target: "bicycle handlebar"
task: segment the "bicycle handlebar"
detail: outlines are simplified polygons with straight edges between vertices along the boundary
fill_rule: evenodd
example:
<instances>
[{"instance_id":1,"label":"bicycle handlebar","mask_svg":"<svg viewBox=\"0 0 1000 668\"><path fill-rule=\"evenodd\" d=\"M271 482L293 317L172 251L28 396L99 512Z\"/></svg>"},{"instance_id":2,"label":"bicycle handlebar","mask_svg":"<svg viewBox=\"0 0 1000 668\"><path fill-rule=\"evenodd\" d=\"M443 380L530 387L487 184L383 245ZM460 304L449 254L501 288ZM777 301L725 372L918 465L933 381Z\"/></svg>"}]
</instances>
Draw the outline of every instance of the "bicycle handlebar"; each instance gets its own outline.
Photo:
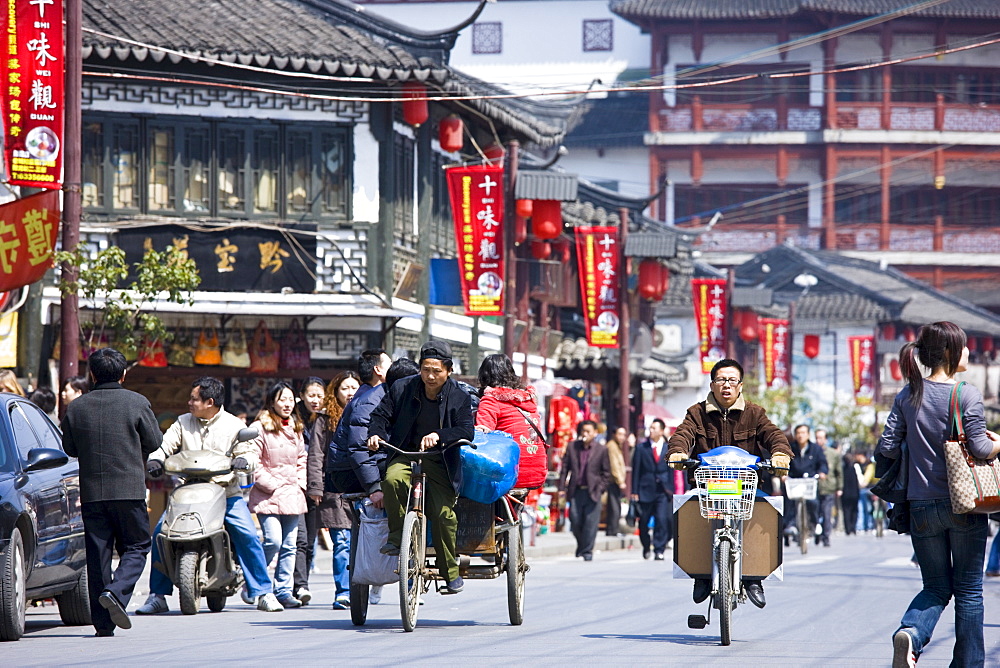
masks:
<instances>
[{"instance_id":1,"label":"bicycle handlebar","mask_svg":"<svg viewBox=\"0 0 1000 668\"><path fill-rule=\"evenodd\" d=\"M424 451L412 451L399 448L386 441L379 439L379 448L387 448L407 457L415 457L420 458L441 453L453 447L460 446L467 446L477 450L477 446L473 442L466 439L461 439L442 445L436 446L432 449Z\"/></svg>"},{"instance_id":2,"label":"bicycle handlebar","mask_svg":"<svg viewBox=\"0 0 1000 668\"><path fill-rule=\"evenodd\" d=\"M784 475L789 469L786 467L777 467L772 465L770 459L766 460L761 460L749 467L757 470L764 469L776 475ZM697 468L703 465L701 461L697 459L688 459L678 462L671 462L671 464L682 464L684 469L688 470Z\"/></svg>"}]
</instances>

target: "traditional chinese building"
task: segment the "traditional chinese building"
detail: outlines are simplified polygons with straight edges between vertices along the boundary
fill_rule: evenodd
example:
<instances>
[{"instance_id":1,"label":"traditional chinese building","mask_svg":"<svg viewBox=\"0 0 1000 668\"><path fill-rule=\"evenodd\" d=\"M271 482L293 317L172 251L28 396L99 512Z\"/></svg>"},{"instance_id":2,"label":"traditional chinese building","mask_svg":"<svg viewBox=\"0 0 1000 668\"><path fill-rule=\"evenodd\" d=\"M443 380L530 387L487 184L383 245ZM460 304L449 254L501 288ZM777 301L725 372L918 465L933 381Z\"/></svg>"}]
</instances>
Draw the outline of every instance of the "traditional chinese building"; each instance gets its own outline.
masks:
<instances>
[{"instance_id":1,"label":"traditional chinese building","mask_svg":"<svg viewBox=\"0 0 1000 668\"><path fill-rule=\"evenodd\" d=\"M998 3L953 0L910 12L887 13L905 4L878 1L798 0L777 3L764 0L617 0L611 11L641 27L652 38L648 130L650 183L670 182L653 209L657 219L683 227L704 225L719 210L723 219L699 240L704 258L719 266L736 266L755 253L785 243L885 263L993 311L1000 309L998 293L1000 234L997 226L1000 120L1000 46L995 39L1000 23Z\"/></svg>"}]
</instances>

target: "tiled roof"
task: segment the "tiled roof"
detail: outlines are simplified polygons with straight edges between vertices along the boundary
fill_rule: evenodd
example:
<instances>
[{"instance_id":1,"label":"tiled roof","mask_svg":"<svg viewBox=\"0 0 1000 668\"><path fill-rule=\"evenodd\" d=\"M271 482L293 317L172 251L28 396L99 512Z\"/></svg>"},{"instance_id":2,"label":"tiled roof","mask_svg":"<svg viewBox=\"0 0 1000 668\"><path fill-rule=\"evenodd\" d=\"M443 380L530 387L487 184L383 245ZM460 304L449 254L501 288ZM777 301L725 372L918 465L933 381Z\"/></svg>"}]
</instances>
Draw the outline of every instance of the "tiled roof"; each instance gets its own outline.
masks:
<instances>
[{"instance_id":1,"label":"tiled roof","mask_svg":"<svg viewBox=\"0 0 1000 668\"><path fill-rule=\"evenodd\" d=\"M619 0L611 2L611 10L626 19L640 21L655 19L757 20L782 18L811 13L832 13L856 16L872 16L897 10L913 1L887 0ZM991 19L1000 17L1000 4L992 0L949 0L935 6L916 12L915 16L938 18Z\"/></svg>"},{"instance_id":2,"label":"tiled roof","mask_svg":"<svg viewBox=\"0 0 1000 668\"><path fill-rule=\"evenodd\" d=\"M644 147L644 136L649 128L649 98L648 93L636 91L609 93L607 98L589 100L589 109L579 125L566 137L564 144L568 147Z\"/></svg>"}]
</instances>

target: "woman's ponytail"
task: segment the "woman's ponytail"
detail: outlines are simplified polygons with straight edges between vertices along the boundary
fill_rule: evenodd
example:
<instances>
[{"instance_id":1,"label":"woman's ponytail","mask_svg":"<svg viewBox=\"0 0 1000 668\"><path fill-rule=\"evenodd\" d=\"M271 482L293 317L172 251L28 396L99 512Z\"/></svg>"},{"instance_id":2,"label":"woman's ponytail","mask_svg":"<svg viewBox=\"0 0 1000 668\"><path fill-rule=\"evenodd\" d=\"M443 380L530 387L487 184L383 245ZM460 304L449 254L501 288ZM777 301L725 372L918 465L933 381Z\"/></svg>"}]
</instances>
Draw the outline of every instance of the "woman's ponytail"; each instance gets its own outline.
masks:
<instances>
[{"instance_id":1,"label":"woman's ponytail","mask_svg":"<svg viewBox=\"0 0 1000 668\"><path fill-rule=\"evenodd\" d=\"M899 354L900 370L910 389L911 393L910 400L914 406L920 406L922 399L923 384L920 370L917 359L917 342L907 342L901 349Z\"/></svg>"}]
</instances>

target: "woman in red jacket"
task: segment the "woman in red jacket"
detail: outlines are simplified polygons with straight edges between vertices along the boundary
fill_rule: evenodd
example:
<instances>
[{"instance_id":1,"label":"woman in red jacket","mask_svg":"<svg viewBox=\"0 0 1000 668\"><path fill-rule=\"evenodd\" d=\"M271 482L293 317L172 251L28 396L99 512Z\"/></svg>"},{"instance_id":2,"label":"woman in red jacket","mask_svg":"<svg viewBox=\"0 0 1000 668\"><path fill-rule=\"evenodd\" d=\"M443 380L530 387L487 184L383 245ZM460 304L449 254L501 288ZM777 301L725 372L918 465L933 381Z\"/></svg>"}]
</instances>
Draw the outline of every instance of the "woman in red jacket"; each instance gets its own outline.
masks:
<instances>
[{"instance_id":1,"label":"woman in red jacket","mask_svg":"<svg viewBox=\"0 0 1000 668\"><path fill-rule=\"evenodd\" d=\"M503 354L492 354L483 359L478 375L482 396L476 418L476 428L482 431L502 431L511 435L520 447L521 451L516 487L529 489L541 487L545 481L547 470L546 445L539 432L540 419L538 414L534 388L530 386L525 388L514 370L511 360Z\"/></svg>"}]
</instances>

